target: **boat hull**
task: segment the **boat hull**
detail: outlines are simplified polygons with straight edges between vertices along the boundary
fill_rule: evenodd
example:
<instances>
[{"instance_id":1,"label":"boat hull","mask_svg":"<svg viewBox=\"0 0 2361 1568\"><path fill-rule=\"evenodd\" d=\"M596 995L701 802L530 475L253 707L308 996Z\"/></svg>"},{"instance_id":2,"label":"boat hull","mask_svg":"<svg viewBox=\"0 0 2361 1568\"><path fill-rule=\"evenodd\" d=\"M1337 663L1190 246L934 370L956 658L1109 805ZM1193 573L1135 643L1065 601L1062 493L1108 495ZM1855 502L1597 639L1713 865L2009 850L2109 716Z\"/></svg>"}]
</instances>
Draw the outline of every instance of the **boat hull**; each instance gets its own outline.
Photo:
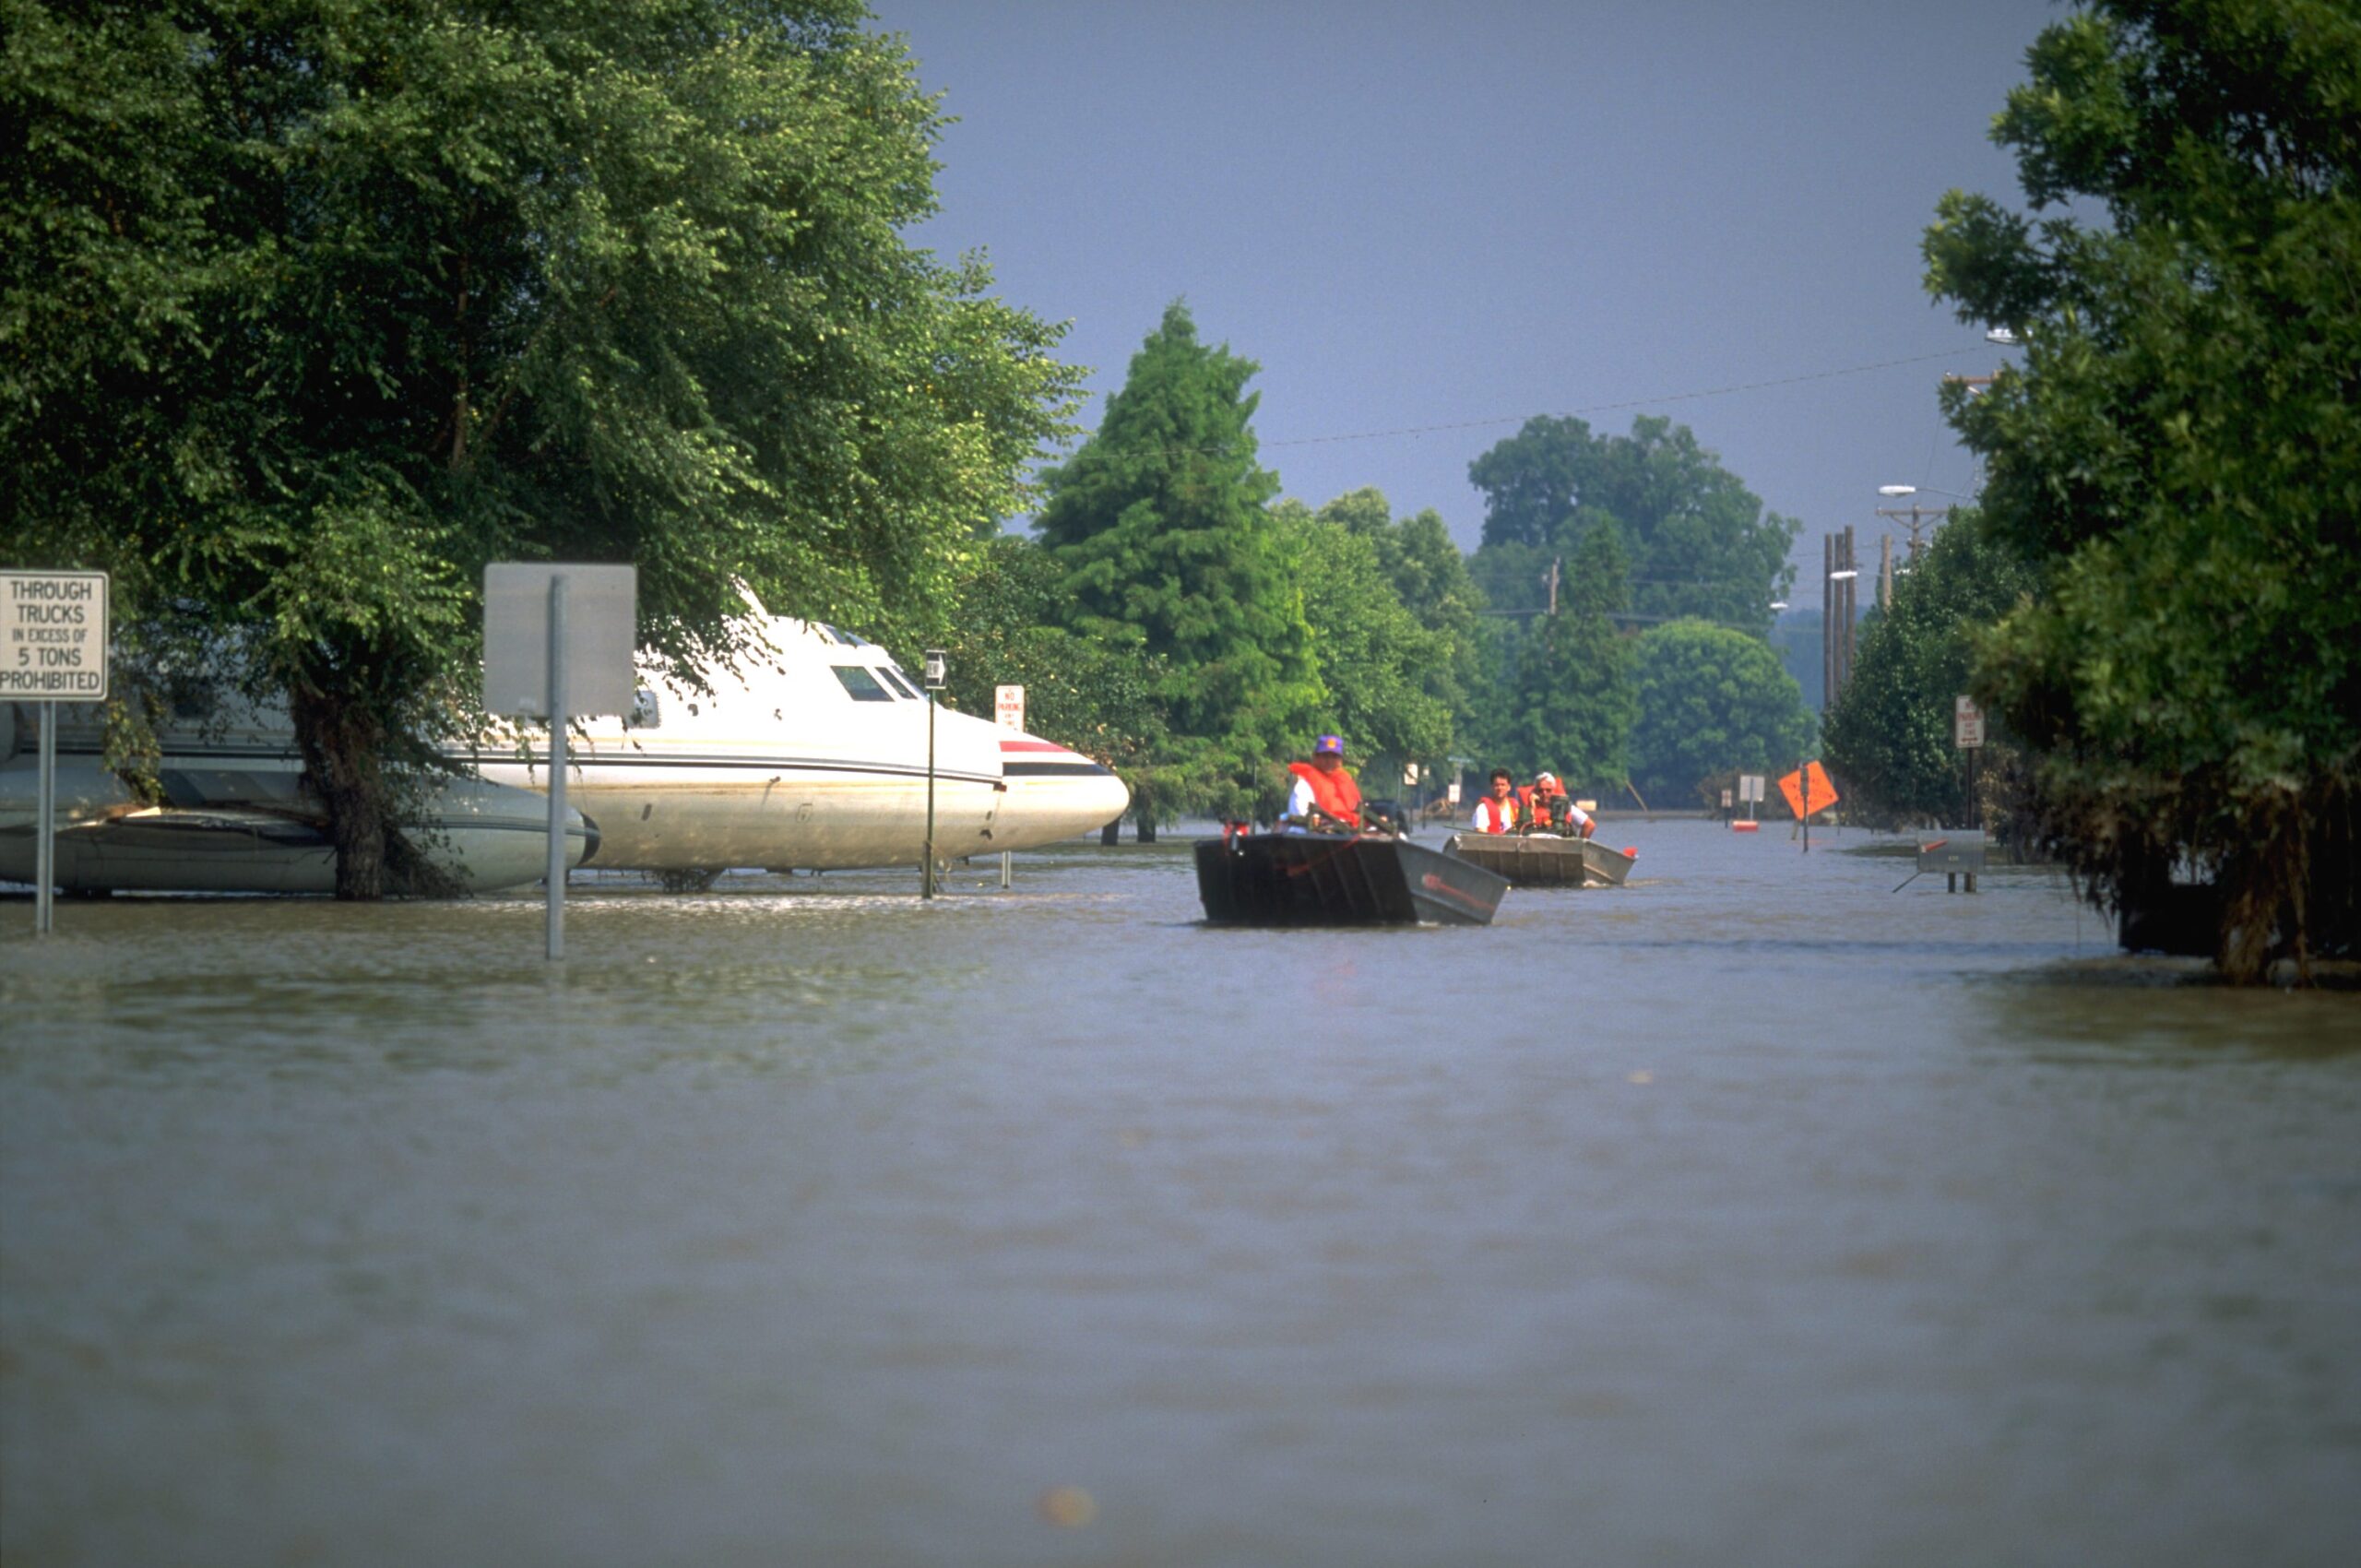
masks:
<instances>
[{"instance_id":1,"label":"boat hull","mask_svg":"<svg viewBox=\"0 0 2361 1568\"><path fill-rule=\"evenodd\" d=\"M1460 833L1444 845L1448 851L1503 876L1516 886L1604 887L1623 885L1637 857L1589 840L1538 835Z\"/></svg>"},{"instance_id":2,"label":"boat hull","mask_svg":"<svg viewBox=\"0 0 2361 1568\"><path fill-rule=\"evenodd\" d=\"M1458 857L1396 838L1278 834L1246 835L1201 841L1194 847L1200 892L1208 923L1267 926L1359 926L1428 923L1489 925L1508 885L1506 879Z\"/></svg>"}]
</instances>

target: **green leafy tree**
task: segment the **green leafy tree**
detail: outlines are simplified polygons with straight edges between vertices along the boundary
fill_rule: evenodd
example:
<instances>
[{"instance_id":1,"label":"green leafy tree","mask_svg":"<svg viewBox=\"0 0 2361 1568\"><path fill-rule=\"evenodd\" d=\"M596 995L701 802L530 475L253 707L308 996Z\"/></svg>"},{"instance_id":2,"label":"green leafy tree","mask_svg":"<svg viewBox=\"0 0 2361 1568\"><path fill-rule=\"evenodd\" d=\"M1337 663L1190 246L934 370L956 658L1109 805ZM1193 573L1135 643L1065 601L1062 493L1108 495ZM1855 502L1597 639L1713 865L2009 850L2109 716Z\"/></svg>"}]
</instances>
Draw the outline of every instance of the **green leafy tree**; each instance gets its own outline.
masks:
<instances>
[{"instance_id":1,"label":"green leafy tree","mask_svg":"<svg viewBox=\"0 0 2361 1568\"><path fill-rule=\"evenodd\" d=\"M2350 6L2294 0L2100 0L2043 31L1996 127L2039 219L2013 213L1981 196L1948 195L1925 242L1929 288L1967 319L2011 327L2025 344L2023 363L1977 398L1950 398L1952 419L1989 466L1983 504L1995 536L2036 563L2044 588L1980 644L1976 683L2016 735L2035 750L2049 831L2098 899L2140 901L2184 862L2208 875L2222 896L2216 962L2234 980L2259 980L2275 956L2349 948L2361 934L2355 775L2361 738L2361 316L2353 291L2361 232L2361 18Z\"/></svg>"},{"instance_id":2,"label":"green leafy tree","mask_svg":"<svg viewBox=\"0 0 2361 1568\"><path fill-rule=\"evenodd\" d=\"M1470 481L1487 494L1487 515L1476 574L1489 593L1506 606L1527 604L1553 559L1567 558L1598 518L1612 518L1623 531L1631 564L1631 615L1645 621L1695 615L1762 636L1770 629L1770 602L1786 598L1793 575L1787 552L1801 525L1772 512L1687 429L1661 417L1636 418L1629 436L1598 437L1579 419L1536 418L1470 464Z\"/></svg>"},{"instance_id":3,"label":"green leafy tree","mask_svg":"<svg viewBox=\"0 0 2361 1568\"><path fill-rule=\"evenodd\" d=\"M1257 365L1200 341L1186 305L1176 302L1131 362L1124 386L1109 398L1098 430L1068 462L1042 476L1047 500L1034 526L1063 573L1075 631L1117 646L1130 646L1158 660L1157 703L1170 726L1158 763L1173 793L1138 802L1142 822L1180 806L1242 812L1268 792L1271 763L1302 749L1319 722L1323 695L1302 600L1267 503L1277 490L1277 478L1260 467L1251 421L1259 398L1244 390Z\"/></svg>"},{"instance_id":4,"label":"green leafy tree","mask_svg":"<svg viewBox=\"0 0 2361 1568\"><path fill-rule=\"evenodd\" d=\"M1956 510L1907 576L1897 578L1892 604L1864 624L1850 680L1826 719L1823 732L1827 765L1843 779L1850 808L1869 820L1961 825L1970 818L1964 766L1952 742L1955 698L1970 691L1974 635L2007 614L2035 589L2037 578L2022 560L1994 538L1979 514Z\"/></svg>"},{"instance_id":5,"label":"green leafy tree","mask_svg":"<svg viewBox=\"0 0 2361 1568\"><path fill-rule=\"evenodd\" d=\"M1315 515L1299 502L1287 501L1274 509L1300 592L1323 683L1329 694L1328 718L1358 756L1436 761L1448 753L1452 739L1452 710L1448 696L1450 647L1445 637L1423 626L1402 601L1384 570L1377 540L1391 528L1358 531L1330 517L1335 504Z\"/></svg>"},{"instance_id":6,"label":"green leafy tree","mask_svg":"<svg viewBox=\"0 0 2361 1568\"><path fill-rule=\"evenodd\" d=\"M986 541L958 588L955 609L941 637L949 666L948 698L955 707L976 714L991 712L995 686L1009 683L1026 687L1026 727L1111 766L1136 790L1168 788L1156 770L1168 729L1157 694L1160 674L1156 659L1134 644L1083 636L1066 627L1062 570L1038 543L1004 534Z\"/></svg>"},{"instance_id":7,"label":"green leafy tree","mask_svg":"<svg viewBox=\"0 0 2361 1568\"><path fill-rule=\"evenodd\" d=\"M1638 710L1631 742L1631 779L1657 804L1688 798L1710 779L1738 771L1762 772L1797 760L1810 742L1814 727L1796 683L1784 670L1775 652L1761 639L1709 622L1682 619L1652 627L1633 639L1631 651L1632 686Z\"/></svg>"},{"instance_id":8,"label":"green leafy tree","mask_svg":"<svg viewBox=\"0 0 2361 1568\"><path fill-rule=\"evenodd\" d=\"M0 429L14 455L3 492L14 557L113 569L125 622L149 626L193 610L212 658L243 649L257 683L284 693L338 847L340 896L373 897L404 860L386 771L457 723L474 686L481 564L504 557L635 562L644 645L679 670L743 651L742 581L776 611L865 621L946 589L971 547L973 521L1015 509L1023 469L1070 407L1075 374L1047 357L1059 331L989 298L980 263L943 266L897 235L930 211L938 116L896 42L863 32L850 0L671 0L654 6L236 0L208 8L0 0L0 99L13 143L0 175Z\"/></svg>"},{"instance_id":9,"label":"green leafy tree","mask_svg":"<svg viewBox=\"0 0 2361 1568\"><path fill-rule=\"evenodd\" d=\"M1418 673L1424 689L1457 716L1465 714L1482 677L1484 596L1468 574L1467 564L1439 513L1430 508L1395 519L1382 492L1367 486L1334 499L1319 509L1318 517L1371 543L1379 567L1399 601L1419 625L1442 640L1441 653L1423 661Z\"/></svg>"},{"instance_id":10,"label":"green leafy tree","mask_svg":"<svg viewBox=\"0 0 2361 1568\"><path fill-rule=\"evenodd\" d=\"M1495 737L1510 766L1527 777L1543 768L1556 773L1570 789L1602 790L1619 788L1626 778L1629 739L1637 716L1630 672L1630 641L1615 626L1626 605L1628 565L1619 531L1611 521L1596 522L1576 549L1558 614L1535 616L1510 648L1509 699Z\"/></svg>"}]
</instances>

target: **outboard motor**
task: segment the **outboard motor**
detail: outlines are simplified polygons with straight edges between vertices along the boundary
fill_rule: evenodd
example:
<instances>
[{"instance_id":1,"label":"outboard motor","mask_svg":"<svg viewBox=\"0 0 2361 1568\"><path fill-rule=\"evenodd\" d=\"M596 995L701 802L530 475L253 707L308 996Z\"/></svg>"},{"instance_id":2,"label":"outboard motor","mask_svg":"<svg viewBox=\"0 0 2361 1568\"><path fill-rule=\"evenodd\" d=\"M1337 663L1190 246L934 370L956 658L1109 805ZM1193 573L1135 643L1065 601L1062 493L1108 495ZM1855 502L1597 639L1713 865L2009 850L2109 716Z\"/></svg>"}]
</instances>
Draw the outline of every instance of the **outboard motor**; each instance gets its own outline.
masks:
<instances>
[{"instance_id":1,"label":"outboard motor","mask_svg":"<svg viewBox=\"0 0 2361 1568\"><path fill-rule=\"evenodd\" d=\"M1365 829L1398 837L1406 836L1406 814L1399 802L1387 800L1365 800L1361 802L1360 816Z\"/></svg>"}]
</instances>

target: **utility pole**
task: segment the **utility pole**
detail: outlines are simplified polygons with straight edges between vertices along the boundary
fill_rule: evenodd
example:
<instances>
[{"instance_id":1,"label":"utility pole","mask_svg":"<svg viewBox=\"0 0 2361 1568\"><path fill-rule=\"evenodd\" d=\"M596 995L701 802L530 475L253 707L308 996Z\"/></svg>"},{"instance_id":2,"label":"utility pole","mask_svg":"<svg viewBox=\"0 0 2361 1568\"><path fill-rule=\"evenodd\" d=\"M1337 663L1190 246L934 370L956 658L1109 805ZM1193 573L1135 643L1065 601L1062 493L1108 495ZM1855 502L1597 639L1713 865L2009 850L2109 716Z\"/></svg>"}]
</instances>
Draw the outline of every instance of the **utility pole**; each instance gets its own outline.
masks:
<instances>
[{"instance_id":1,"label":"utility pole","mask_svg":"<svg viewBox=\"0 0 2361 1568\"><path fill-rule=\"evenodd\" d=\"M1843 530L1841 547L1842 559L1839 570L1842 607L1840 690L1848 683L1854 659L1857 614L1857 564L1855 531L1853 525L1846 525Z\"/></svg>"},{"instance_id":2,"label":"utility pole","mask_svg":"<svg viewBox=\"0 0 2361 1568\"><path fill-rule=\"evenodd\" d=\"M1880 612L1890 612L1892 599L1892 536L1889 533L1880 536L1880 558L1878 601Z\"/></svg>"},{"instance_id":3,"label":"utility pole","mask_svg":"<svg viewBox=\"0 0 2361 1568\"><path fill-rule=\"evenodd\" d=\"M1833 708L1836 695L1834 646L1834 540L1833 535L1823 534L1822 606L1822 669L1823 715Z\"/></svg>"},{"instance_id":4,"label":"utility pole","mask_svg":"<svg viewBox=\"0 0 2361 1568\"><path fill-rule=\"evenodd\" d=\"M1856 582L1857 576L1855 532L1849 524L1840 534L1823 534L1823 660L1824 695L1823 711L1833 707L1848 681L1855 650Z\"/></svg>"},{"instance_id":5,"label":"utility pole","mask_svg":"<svg viewBox=\"0 0 2361 1568\"><path fill-rule=\"evenodd\" d=\"M1929 507L1914 504L1908 508L1876 508L1878 516L1905 521L1910 529L1908 558L1914 568L1919 559L1922 549L1921 527L1947 517L1951 509L1947 506Z\"/></svg>"},{"instance_id":6,"label":"utility pole","mask_svg":"<svg viewBox=\"0 0 2361 1568\"><path fill-rule=\"evenodd\" d=\"M1553 617L1558 613L1559 592L1562 562L1562 557L1554 557L1549 571L1543 579L1548 590L1548 613Z\"/></svg>"}]
</instances>

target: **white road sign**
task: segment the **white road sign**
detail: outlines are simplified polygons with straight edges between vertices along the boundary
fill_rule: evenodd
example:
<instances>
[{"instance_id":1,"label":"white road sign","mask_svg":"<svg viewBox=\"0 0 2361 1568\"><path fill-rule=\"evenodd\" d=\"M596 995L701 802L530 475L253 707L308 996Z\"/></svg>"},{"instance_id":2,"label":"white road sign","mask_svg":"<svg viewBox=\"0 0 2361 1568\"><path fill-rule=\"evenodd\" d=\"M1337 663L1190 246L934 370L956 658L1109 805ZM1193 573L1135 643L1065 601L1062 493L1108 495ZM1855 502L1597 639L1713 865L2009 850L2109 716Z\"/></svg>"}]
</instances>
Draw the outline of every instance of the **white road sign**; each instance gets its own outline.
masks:
<instances>
[{"instance_id":1,"label":"white road sign","mask_svg":"<svg viewBox=\"0 0 2361 1568\"><path fill-rule=\"evenodd\" d=\"M0 700L43 702L89 702L103 700L108 693L108 575L95 572L0 572Z\"/></svg>"},{"instance_id":2,"label":"white road sign","mask_svg":"<svg viewBox=\"0 0 2361 1568\"><path fill-rule=\"evenodd\" d=\"M1985 743L1985 720L1980 709L1969 696L1960 695L1955 698L1954 732L1954 746L1959 749L1980 749Z\"/></svg>"},{"instance_id":3,"label":"white road sign","mask_svg":"<svg viewBox=\"0 0 2361 1568\"><path fill-rule=\"evenodd\" d=\"M995 714L998 726L1021 732L1025 725L1025 687L1020 684L1003 684L995 686Z\"/></svg>"},{"instance_id":4,"label":"white road sign","mask_svg":"<svg viewBox=\"0 0 2361 1568\"><path fill-rule=\"evenodd\" d=\"M567 717L629 713L635 704L635 567L629 565L497 562L485 567L484 707L491 714L536 719L548 718L550 589L553 577L565 581L564 645L562 654Z\"/></svg>"},{"instance_id":5,"label":"white road sign","mask_svg":"<svg viewBox=\"0 0 2361 1568\"><path fill-rule=\"evenodd\" d=\"M1762 802L1766 800L1765 791L1766 775L1739 775L1738 779L1738 800L1741 802Z\"/></svg>"}]
</instances>

